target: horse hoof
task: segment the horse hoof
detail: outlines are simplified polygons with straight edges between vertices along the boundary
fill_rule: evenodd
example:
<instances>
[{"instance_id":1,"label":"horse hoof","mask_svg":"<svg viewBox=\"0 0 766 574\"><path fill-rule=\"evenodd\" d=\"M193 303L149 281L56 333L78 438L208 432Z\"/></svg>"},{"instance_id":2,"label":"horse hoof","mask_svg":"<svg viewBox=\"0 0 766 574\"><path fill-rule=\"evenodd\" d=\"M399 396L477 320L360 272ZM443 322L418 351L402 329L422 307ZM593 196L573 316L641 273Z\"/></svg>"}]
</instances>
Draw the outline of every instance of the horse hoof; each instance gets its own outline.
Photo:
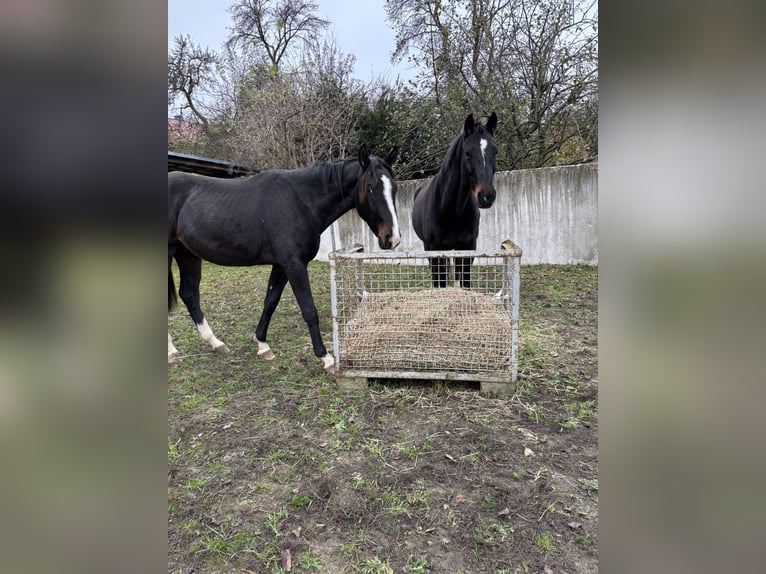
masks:
<instances>
[{"instance_id":1,"label":"horse hoof","mask_svg":"<svg viewBox=\"0 0 766 574\"><path fill-rule=\"evenodd\" d=\"M322 358L324 369L327 371L331 371L333 370L335 365L335 361L333 356L329 354L328 354L323 357Z\"/></svg>"},{"instance_id":2,"label":"horse hoof","mask_svg":"<svg viewBox=\"0 0 766 574\"><path fill-rule=\"evenodd\" d=\"M171 364L180 361L182 357L181 356L180 352L176 351L175 352L169 353L168 354L168 364Z\"/></svg>"},{"instance_id":3,"label":"horse hoof","mask_svg":"<svg viewBox=\"0 0 766 574\"><path fill-rule=\"evenodd\" d=\"M212 348L215 353L225 354L230 352L228 348L225 344Z\"/></svg>"},{"instance_id":4,"label":"horse hoof","mask_svg":"<svg viewBox=\"0 0 766 574\"><path fill-rule=\"evenodd\" d=\"M265 349L267 350L259 351L258 353L258 357L265 360L272 360L276 358L275 354L270 350L272 349Z\"/></svg>"}]
</instances>

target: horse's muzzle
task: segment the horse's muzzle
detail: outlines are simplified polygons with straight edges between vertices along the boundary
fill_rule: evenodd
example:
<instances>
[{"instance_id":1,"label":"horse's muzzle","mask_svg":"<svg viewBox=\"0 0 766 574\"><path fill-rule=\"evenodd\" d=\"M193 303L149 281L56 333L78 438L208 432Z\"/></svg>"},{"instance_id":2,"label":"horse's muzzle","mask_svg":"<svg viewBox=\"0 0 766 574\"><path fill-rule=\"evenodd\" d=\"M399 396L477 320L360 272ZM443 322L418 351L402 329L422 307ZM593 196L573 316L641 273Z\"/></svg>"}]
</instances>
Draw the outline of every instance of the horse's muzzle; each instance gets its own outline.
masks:
<instances>
[{"instance_id":1,"label":"horse's muzzle","mask_svg":"<svg viewBox=\"0 0 766 574\"><path fill-rule=\"evenodd\" d=\"M396 248L400 243L400 236L395 236L390 232L386 233L388 234L378 236L379 245L381 249L390 250L396 249Z\"/></svg>"},{"instance_id":2,"label":"horse's muzzle","mask_svg":"<svg viewBox=\"0 0 766 574\"><path fill-rule=\"evenodd\" d=\"M487 188L482 186L478 189L476 193L477 201L479 208L484 209L490 208L493 204L496 198L496 192L494 188Z\"/></svg>"},{"instance_id":3,"label":"horse's muzzle","mask_svg":"<svg viewBox=\"0 0 766 574\"><path fill-rule=\"evenodd\" d=\"M492 206L497 196L495 189L491 184L488 185L482 182L474 188L474 193L476 196L476 202L479 206L480 209L486 209Z\"/></svg>"},{"instance_id":4,"label":"horse's muzzle","mask_svg":"<svg viewBox=\"0 0 766 574\"><path fill-rule=\"evenodd\" d=\"M386 250L394 250L400 243L401 238L398 233L394 234L394 226L391 224L385 223L379 225L377 235L380 248Z\"/></svg>"}]
</instances>

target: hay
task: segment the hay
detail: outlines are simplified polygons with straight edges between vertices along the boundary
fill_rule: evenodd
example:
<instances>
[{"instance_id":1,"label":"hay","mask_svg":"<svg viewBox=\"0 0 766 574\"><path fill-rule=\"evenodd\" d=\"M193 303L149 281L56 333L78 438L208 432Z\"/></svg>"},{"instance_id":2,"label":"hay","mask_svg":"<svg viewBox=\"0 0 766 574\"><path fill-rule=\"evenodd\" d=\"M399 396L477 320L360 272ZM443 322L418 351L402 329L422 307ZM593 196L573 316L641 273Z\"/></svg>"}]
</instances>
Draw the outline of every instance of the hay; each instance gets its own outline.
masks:
<instances>
[{"instance_id":1,"label":"hay","mask_svg":"<svg viewBox=\"0 0 766 574\"><path fill-rule=\"evenodd\" d=\"M499 300L487 295L456 288L428 289L416 292L392 291L369 294L359 303L354 316L345 326L341 340L341 362L349 369L398 371L449 371L485 373L507 372L511 363L511 335L510 312Z\"/></svg>"}]
</instances>

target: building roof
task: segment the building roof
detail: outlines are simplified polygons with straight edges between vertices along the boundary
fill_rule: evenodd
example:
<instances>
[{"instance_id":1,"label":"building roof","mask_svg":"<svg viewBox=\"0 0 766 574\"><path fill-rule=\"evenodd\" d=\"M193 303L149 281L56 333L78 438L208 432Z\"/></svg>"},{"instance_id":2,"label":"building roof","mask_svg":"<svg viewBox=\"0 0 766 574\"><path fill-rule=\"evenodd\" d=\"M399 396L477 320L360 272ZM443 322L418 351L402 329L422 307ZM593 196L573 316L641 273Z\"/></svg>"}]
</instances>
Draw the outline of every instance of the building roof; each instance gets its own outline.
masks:
<instances>
[{"instance_id":1,"label":"building roof","mask_svg":"<svg viewBox=\"0 0 766 574\"><path fill-rule=\"evenodd\" d=\"M224 178L232 178L253 175L259 171L255 168L223 160L202 157L170 151L168 151L168 171L180 171Z\"/></svg>"}]
</instances>

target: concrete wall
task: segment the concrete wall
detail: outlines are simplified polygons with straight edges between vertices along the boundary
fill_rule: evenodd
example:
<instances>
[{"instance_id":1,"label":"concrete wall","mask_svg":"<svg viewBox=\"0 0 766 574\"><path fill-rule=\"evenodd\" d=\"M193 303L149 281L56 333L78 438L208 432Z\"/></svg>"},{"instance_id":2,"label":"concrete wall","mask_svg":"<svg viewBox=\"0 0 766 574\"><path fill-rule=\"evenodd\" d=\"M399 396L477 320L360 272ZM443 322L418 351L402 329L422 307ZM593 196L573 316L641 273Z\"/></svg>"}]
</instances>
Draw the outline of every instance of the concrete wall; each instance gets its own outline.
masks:
<instances>
[{"instance_id":1,"label":"concrete wall","mask_svg":"<svg viewBox=\"0 0 766 574\"><path fill-rule=\"evenodd\" d=\"M482 211L477 249L497 250L504 239L511 239L523 249L522 264L598 264L597 221L598 209L598 163L495 173L496 201L492 208ZM409 180L398 183L397 207L403 244L396 251L415 251L423 248L412 227L410 214L415 190L422 180ZM338 221L336 243L338 247L361 243L366 251L378 251L377 239L353 209ZM332 247L330 227L323 235L318 259L326 260Z\"/></svg>"}]
</instances>

